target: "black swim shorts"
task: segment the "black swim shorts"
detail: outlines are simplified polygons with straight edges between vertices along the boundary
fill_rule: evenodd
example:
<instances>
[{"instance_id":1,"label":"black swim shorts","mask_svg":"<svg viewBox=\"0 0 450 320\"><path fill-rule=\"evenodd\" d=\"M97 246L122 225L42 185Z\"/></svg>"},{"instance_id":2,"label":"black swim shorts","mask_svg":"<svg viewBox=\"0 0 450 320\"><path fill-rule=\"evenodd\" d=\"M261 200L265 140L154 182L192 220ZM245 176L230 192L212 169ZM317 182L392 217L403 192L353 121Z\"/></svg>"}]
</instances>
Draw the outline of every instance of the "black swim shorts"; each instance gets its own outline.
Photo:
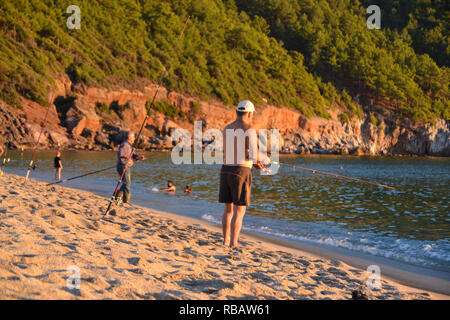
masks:
<instances>
[{"instance_id":1,"label":"black swim shorts","mask_svg":"<svg viewBox=\"0 0 450 320\"><path fill-rule=\"evenodd\" d=\"M251 168L240 166L231 166L223 165L221 169L220 177L219 203L233 203L240 206L250 206L250 200L252 180L252 175Z\"/></svg>"}]
</instances>

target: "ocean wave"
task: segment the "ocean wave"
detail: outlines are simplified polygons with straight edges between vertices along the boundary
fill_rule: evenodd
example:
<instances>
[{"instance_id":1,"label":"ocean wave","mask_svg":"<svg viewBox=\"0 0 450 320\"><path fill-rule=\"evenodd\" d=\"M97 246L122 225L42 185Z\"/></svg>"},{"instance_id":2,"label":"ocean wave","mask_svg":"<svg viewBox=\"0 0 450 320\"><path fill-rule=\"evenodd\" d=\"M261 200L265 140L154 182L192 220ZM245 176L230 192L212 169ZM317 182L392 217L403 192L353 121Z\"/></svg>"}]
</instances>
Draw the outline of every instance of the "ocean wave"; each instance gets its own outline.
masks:
<instances>
[{"instance_id":1,"label":"ocean wave","mask_svg":"<svg viewBox=\"0 0 450 320\"><path fill-rule=\"evenodd\" d=\"M349 232L340 226L334 225L327 223L295 223L295 231L293 231L294 227L282 230L273 224L266 225L258 224L255 218L251 222L244 224L243 230L251 231L296 241L324 245L331 247L346 249L352 251L386 258L397 261L428 268L438 269L446 272L450 272L449 264L450 262L450 242L446 239L431 242L412 239L402 239L378 235L365 232ZM204 214L201 219L220 224L221 220L217 215L211 214Z\"/></svg>"}]
</instances>

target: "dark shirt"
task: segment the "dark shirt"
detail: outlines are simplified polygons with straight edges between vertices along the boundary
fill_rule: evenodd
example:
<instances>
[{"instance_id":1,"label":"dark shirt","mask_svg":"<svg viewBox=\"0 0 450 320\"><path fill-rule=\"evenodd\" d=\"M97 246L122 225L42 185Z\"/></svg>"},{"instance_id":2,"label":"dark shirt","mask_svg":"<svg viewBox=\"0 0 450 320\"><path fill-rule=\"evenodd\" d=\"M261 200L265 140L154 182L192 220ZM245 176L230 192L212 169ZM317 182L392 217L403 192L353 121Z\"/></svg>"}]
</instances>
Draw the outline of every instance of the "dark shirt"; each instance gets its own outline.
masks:
<instances>
[{"instance_id":1,"label":"dark shirt","mask_svg":"<svg viewBox=\"0 0 450 320\"><path fill-rule=\"evenodd\" d=\"M130 155L133 150L133 148L129 142L127 141L123 141L118 150L117 165L120 165L125 166ZM132 160L137 160L142 159L142 156L134 153L132 157Z\"/></svg>"},{"instance_id":2,"label":"dark shirt","mask_svg":"<svg viewBox=\"0 0 450 320\"><path fill-rule=\"evenodd\" d=\"M61 158L59 157L55 157L54 160L54 167L56 168L60 168L61 166Z\"/></svg>"}]
</instances>

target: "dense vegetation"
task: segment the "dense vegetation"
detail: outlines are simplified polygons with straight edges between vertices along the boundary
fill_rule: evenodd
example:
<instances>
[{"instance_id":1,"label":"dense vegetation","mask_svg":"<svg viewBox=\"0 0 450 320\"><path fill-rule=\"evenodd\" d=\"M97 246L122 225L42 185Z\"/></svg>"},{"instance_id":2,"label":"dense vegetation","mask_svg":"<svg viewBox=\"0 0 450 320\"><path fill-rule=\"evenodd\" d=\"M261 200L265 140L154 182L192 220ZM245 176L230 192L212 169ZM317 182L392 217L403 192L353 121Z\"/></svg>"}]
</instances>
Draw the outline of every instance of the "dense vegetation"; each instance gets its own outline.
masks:
<instances>
[{"instance_id":1,"label":"dense vegetation","mask_svg":"<svg viewBox=\"0 0 450 320\"><path fill-rule=\"evenodd\" d=\"M383 9L383 24L390 29L394 29L403 34L405 40L414 48L415 52L420 54L427 53L440 66L450 66L450 44L449 39L450 19L449 2L446 0L417 0L413 1L409 0L379 0L375 2ZM373 0L362 0L365 7L373 4Z\"/></svg>"},{"instance_id":2,"label":"dense vegetation","mask_svg":"<svg viewBox=\"0 0 450 320\"><path fill-rule=\"evenodd\" d=\"M403 1L378 1L392 9L388 12L382 7L382 30L370 30L366 29L366 13L363 4L348 0L253 0L243 1L221 0L130 0L112 1L88 0L80 1L66 0L52 1L13 0L0 2L0 98L13 105L19 104L19 95L46 105L49 86L53 86L60 73L67 73L73 82L96 86L108 86L112 84L131 84L143 78L158 80L165 67L168 73L163 84L170 89L197 96L204 99L218 99L230 105L243 98L250 98L258 104L263 101L299 109L308 116L315 114L328 118L327 106L332 107L338 104L346 108L349 116L361 115L361 108L356 102L394 108L418 120L430 120L436 117L450 119L448 82L450 77L448 65L448 13L439 0L433 12L424 7L425 0L408 1L418 5L411 5L397 17L392 8ZM68 30L66 8L73 3L81 8L81 30ZM188 15L192 18L181 41L178 45L177 38ZM173 111L169 106L162 104L158 108ZM389 14L383 19L385 10Z\"/></svg>"},{"instance_id":3,"label":"dense vegetation","mask_svg":"<svg viewBox=\"0 0 450 320\"><path fill-rule=\"evenodd\" d=\"M438 20L449 16L449 11L444 10L444 1L433 1L435 8L425 9L424 3L431 5L430 1L419 0L415 1L377 1L382 11L382 30L368 30L365 23L366 11L357 1L337 0L332 1L320 0L253 0L240 3L239 7L253 17L263 16L270 26L270 35L282 41L287 49L301 52L305 57L305 65L322 81L330 81L335 87L347 89L352 96L359 94L365 103L376 101L405 111L417 120L422 119L428 120L438 115L449 119L450 107L448 101L449 97L448 84L450 76L448 65L440 68L427 53L441 57L440 62L444 63L450 54L450 45L448 41L448 20ZM415 37L410 34L426 34L427 26L435 33L434 41L445 47L424 46L419 37L412 43L426 53L418 55L410 45ZM442 12L431 19L426 13L434 12L440 8ZM395 7L407 10L395 15ZM331 97L325 87L321 92L327 97ZM437 27L433 29L429 20L434 20ZM396 18L408 26L403 30L401 22L397 22ZM415 22L406 23L409 17ZM407 8L415 13L409 15ZM407 29L412 23L416 27ZM367 6L373 3L365 0ZM418 20L424 24L419 26Z\"/></svg>"}]
</instances>

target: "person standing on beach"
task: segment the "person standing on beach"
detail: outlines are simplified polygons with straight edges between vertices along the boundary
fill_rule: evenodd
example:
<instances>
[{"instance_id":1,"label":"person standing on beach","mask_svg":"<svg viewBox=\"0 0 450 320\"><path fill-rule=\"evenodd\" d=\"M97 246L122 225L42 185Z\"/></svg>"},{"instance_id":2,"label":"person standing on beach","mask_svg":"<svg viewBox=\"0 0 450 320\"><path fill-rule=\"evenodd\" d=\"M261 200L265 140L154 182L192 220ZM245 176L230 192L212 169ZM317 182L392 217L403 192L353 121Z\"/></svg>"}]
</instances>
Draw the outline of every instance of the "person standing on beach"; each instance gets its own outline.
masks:
<instances>
[{"instance_id":1,"label":"person standing on beach","mask_svg":"<svg viewBox=\"0 0 450 320\"><path fill-rule=\"evenodd\" d=\"M256 131L252 126L253 116L255 109L253 103L245 99L239 103L236 109L236 120L225 127L223 134L223 150L225 158L220 174L220 179L219 202L225 204L225 209L222 219L223 235L224 237L223 244L233 248L238 247L238 240L242 226L243 218L246 211L246 207L250 205L250 200L252 181L252 174L251 170L253 166L258 169L265 167L261 162L268 164L270 160L267 156L260 153L258 149Z\"/></svg>"},{"instance_id":2,"label":"person standing on beach","mask_svg":"<svg viewBox=\"0 0 450 320\"><path fill-rule=\"evenodd\" d=\"M54 159L55 175L55 179L56 181L60 181L61 179L61 172L63 168L63 167L61 159L61 154L59 151L56 153L56 157Z\"/></svg>"},{"instance_id":3,"label":"person standing on beach","mask_svg":"<svg viewBox=\"0 0 450 320\"><path fill-rule=\"evenodd\" d=\"M4 168L6 164L7 158L6 160L7 153L3 154L7 149L6 145L4 149L3 144L4 143L0 141L0 157L4 154L4 157L1 162L0 165L0 176L3 176L4 174Z\"/></svg>"},{"instance_id":4,"label":"person standing on beach","mask_svg":"<svg viewBox=\"0 0 450 320\"><path fill-rule=\"evenodd\" d=\"M117 160L117 171L120 176L125 172L122 182L122 184L119 190L116 195L116 200L122 199L124 203L130 203L131 195L131 168L134 164L134 161L144 160L146 158L142 155L139 155L134 153L130 159L130 156L133 151L133 144L135 140L135 133L131 131L126 132L124 141L121 144L118 151Z\"/></svg>"}]
</instances>

